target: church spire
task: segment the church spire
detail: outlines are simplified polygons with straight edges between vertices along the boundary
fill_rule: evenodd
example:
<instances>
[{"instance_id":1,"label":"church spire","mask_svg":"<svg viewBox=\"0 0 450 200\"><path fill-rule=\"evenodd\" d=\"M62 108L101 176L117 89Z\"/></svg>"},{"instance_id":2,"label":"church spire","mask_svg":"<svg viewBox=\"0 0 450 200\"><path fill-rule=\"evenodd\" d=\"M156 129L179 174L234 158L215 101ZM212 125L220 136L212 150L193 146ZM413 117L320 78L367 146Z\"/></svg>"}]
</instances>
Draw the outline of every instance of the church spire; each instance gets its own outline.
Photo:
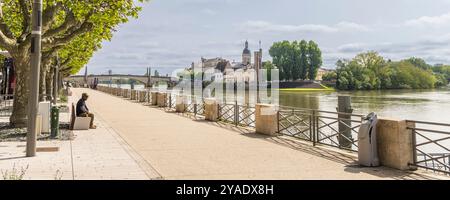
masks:
<instances>
[{"instance_id":1,"label":"church spire","mask_svg":"<svg viewBox=\"0 0 450 200\"><path fill-rule=\"evenodd\" d=\"M251 51L249 49L249 45L248 40L246 40L245 45L245 49L243 50L242 59L242 63L245 65L247 65L251 63Z\"/></svg>"}]
</instances>

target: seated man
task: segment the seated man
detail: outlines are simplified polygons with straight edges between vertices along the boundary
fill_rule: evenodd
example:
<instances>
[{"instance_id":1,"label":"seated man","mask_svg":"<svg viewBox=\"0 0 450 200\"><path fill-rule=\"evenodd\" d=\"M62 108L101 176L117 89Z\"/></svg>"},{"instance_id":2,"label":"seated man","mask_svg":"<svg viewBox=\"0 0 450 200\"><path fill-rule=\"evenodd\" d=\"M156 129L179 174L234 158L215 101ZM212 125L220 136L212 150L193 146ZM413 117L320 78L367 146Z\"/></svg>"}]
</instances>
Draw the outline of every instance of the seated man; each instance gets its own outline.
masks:
<instances>
[{"instance_id":1,"label":"seated man","mask_svg":"<svg viewBox=\"0 0 450 200\"><path fill-rule=\"evenodd\" d=\"M91 129L95 129L96 127L94 124L94 114L90 113L88 108L86 105L86 101L88 98L88 94L83 92L82 97L77 103L76 108L76 112L78 117L91 117L90 127Z\"/></svg>"}]
</instances>

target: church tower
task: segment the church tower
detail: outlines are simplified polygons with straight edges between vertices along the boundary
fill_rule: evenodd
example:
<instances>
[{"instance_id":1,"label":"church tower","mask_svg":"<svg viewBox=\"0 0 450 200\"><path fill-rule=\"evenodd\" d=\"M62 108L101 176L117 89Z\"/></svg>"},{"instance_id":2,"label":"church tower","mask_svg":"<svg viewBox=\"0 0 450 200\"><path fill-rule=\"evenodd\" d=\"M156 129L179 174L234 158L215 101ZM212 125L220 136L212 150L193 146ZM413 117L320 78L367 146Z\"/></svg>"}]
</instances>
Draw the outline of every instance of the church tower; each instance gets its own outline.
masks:
<instances>
[{"instance_id":1,"label":"church tower","mask_svg":"<svg viewBox=\"0 0 450 200\"><path fill-rule=\"evenodd\" d=\"M247 40L245 43L245 49L243 50L242 59L242 64L247 65L251 64L251 52L248 47L249 45Z\"/></svg>"}]
</instances>

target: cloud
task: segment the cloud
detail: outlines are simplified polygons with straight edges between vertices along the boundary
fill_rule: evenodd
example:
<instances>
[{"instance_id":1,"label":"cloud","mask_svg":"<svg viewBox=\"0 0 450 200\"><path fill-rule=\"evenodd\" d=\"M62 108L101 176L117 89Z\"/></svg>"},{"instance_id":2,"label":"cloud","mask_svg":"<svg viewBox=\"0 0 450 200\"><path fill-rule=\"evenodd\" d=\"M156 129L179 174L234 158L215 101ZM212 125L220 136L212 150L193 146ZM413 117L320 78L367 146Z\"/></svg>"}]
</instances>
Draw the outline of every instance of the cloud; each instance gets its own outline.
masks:
<instances>
[{"instance_id":1,"label":"cloud","mask_svg":"<svg viewBox=\"0 0 450 200\"><path fill-rule=\"evenodd\" d=\"M205 9L204 9L200 12L207 15L216 15L217 13L217 12L211 9L207 8Z\"/></svg>"},{"instance_id":2,"label":"cloud","mask_svg":"<svg viewBox=\"0 0 450 200\"><path fill-rule=\"evenodd\" d=\"M371 29L366 26L352 22L351 22L344 21L339 23L335 26L340 30L350 30L364 32L371 31L369 30Z\"/></svg>"},{"instance_id":3,"label":"cloud","mask_svg":"<svg viewBox=\"0 0 450 200\"><path fill-rule=\"evenodd\" d=\"M338 51L340 52L349 53L362 52L367 46L366 44L362 43L348 43L350 44L345 44L338 47Z\"/></svg>"},{"instance_id":4,"label":"cloud","mask_svg":"<svg viewBox=\"0 0 450 200\"><path fill-rule=\"evenodd\" d=\"M450 50L450 34L444 35L424 38L409 42L397 42L393 43L391 42L369 43L353 43L343 44L335 48L325 48L328 50L323 54L324 58L324 64L327 66L334 66L334 63L339 59L350 59L360 53L370 51L375 51L379 53L387 59L398 60L405 59L411 57L419 57L424 59L431 64L444 63L450 63L450 57L448 57Z\"/></svg>"},{"instance_id":5,"label":"cloud","mask_svg":"<svg viewBox=\"0 0 450 200\"><path fill-rule=\"evenodd\" d=\"M406 21L405 23L407 26L420 27L430 27L428 26L438 27L444 25L450 25L450 13L448 13L438 16L424 16L419 18Z\"/></svg>"},{"instance_id":6,"label":"cloud","mask_svg":"<svg viewBox=\"0 0 450 200\"><path fill-rule=\"evenodd\" d=\"M309 33L307 32L316 33L333 33L347 31L369 31L368 27L356 23L344 21L332 26L320 24L307 24L295 25L275 24L265 21L247 21L240 25L240 30L249 33L277 32L286 33Z\"/></svg>"}]
</instances>

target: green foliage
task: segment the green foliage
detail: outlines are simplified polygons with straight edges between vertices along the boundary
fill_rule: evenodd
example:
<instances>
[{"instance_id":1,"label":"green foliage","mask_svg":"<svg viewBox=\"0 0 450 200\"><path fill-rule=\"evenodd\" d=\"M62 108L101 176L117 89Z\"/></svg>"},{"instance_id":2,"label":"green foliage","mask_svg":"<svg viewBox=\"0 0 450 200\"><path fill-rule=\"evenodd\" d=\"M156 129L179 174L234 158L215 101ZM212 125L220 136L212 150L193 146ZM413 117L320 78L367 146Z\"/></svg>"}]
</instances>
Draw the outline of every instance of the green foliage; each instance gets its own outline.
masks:
<instances>
[{"instance_id":1,"label":"green foliage","mask_svg":"<svg viewBox=\"0 0 450 200\"><path fill-rule=\"evenodd\" d=\"M445 84L442 79L442 77L436 77L430 69L427 69L427 63L423 64L420 59L413 58L397 62L386 62L383 57L379 56L377 52L366 52L358 55L350 61L346 60L340 60L336 63L337 67L337 88L341 90L365 90L388 89L427 89L437 87Z\"/></svg>"},{"instance_id":2,"label":"green foliage","mask_svg":"<svg viewBox=\"0 0 450 200\"><path fill-rule=\"evenodd\" d=\"M334 71L329 72L325 73L322 77L322 80L327 81L333 81L337 80L337 73Z\"/></svg>"},{"instance_id":3,"label":"green foliage","mask_svg":"<svg viewBox=\"0 0 450 200\"><path fill-rule=\"evenodd\" d=\"M271 75L272 77L271 71L276 68L275 67L272 63L273 62L268 61L266 62L264 62L263 65L263 69L267 70L266 71L267 79L265 80L270 81L271 81Z\"/></svg>"},{"instance_id":4,"label":"green foliage","mask_svg":"<svg viewBox=\"0 0 450 200\"><path fill-rule=\"evenodd\" d=\"M63 93L65 92L60 92L59 94L59 98L60 102L65 103L69 102L68 101L68 98L66 94Z\"/></svg>"},{"instance_id":5,"label":"green foliage","mask_svg":"<svg viewBox=\"0 0 450 200\"><path fill-rule=\"evenodd\" d=\"M407 62L408 62L415 66L416 67L426 70L427 70L431 69L431 65L427 64L424 60L420 58L413 57L405 60L402 61Z\"/></svg>"},{"instance_id":6,"label":"green foliage","mask_svg":"<svg viewBox=\"0 0 450 200\"><path fill-rule=\"evenodd\" d=\"M23 167L22 166L20 170L16 169L15 163L11 171L6 170L6 171L1 170L3 180L23 180L24 177L29 167L28 164L25 168Z\"/></svg>"},{"instance_id":7,"label":"green foliage","mask_svg":"<svg viewBox=\"0 0 450 200\"><path fill-rule=\"evenodd\" d=\"M447 79L450 79L450 66L446 66L445 65L441 66L436 66L431 69L436 73L441 74Z\"/></svg>"},{"instance_id":8,"label":"green foliage","mask_svg":"<svg viewBox=\"0 0 450 200\"><path fill-rule=\"evenodd\" d=\"M308 45L309 61L308 73L308 77L310 80L314 80L316 78L318 71L318 70L323 63L322 58L322 54L320 49L317 44L312 41L309 41Z\"/></svg>"},{"instance_id":9,"label":"green foliage","mask_svg":"<svg viewBox=\"0 0 450 200\"><path fill-rule=\"evenodd\" d=\"M307 42L304 40L301 41L297 41L289 42L290 41L275 42L272 46L269 51L270 54L273 59L273 64L277 66L280 71L280 80L303 80L308 79L313 80L316 78L318 69L322 66L322 59L321 50L315 42L311 41Z\"/></svg>"},{"instance_id":10,"label":"green foliage","mask_svg":"<svg viewBox=\"0 0 450 200\"><path fill-rule=\"evenodd\" d=\"M137 18L141 7L135 4L138 2L145 2L149 0L102 0L84 1L62 0L45 0L43 6L43 18L42 37L43 63L51 59L58 53L61 61L64 65L62 70L65 76L76 73L89 61L95 51L101 48L102 41L111 39L119 24L128 22L129 18ZM3 16L0 21L5 24L0 30L17 42L18 45L8 43L5 47L0 47L12 51L17 47L22 47L21 45L29 44L29 36L31 24L30 16L32 11L32 1L22 0L3 0L4 5L2 6ZM11 32L9 36L7 32Z\"/></svg>"}]
</instances>

